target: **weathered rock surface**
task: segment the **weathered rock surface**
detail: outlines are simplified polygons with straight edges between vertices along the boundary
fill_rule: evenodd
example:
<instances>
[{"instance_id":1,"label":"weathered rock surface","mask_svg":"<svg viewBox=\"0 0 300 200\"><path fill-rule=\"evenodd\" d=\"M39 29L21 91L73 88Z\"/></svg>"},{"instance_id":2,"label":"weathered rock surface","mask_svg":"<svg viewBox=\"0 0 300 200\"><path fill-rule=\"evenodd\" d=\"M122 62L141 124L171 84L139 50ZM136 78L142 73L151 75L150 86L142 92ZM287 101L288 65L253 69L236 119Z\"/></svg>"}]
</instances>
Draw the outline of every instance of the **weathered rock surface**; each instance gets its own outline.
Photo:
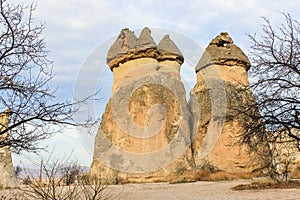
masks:
<instances>
[{"instance_id":1,"label":"weathered rock surface","mask_svg":"<svg viewBox=\"0 0 300 200\"><path fill-rule=\"evenodd\" d=\"M196 68L197 76L197 82L192 91L189 106L193 117L192 122L194 131L192 148L197 169L211 168L216 172L221 170L228 178L250 177L253 169L250 165L251 158L245 146L238 144L243 129L244 121L251 120L242 115L238 115L238 108L242 106L247 107L247 103L253 103L255 100L249 88L247 72L250 66L248 59L238 46L237 47L227 33L222 33L214 39L213 39L206 49Z\"/></svg>"},{"instance_id":2,"label":"weathered rock surface","mask_svg":"<svg viewBox=\"0 0 300 200\"><path fill-rule=\"evenodd\" d=\"M107 58L107 62L109 65L110 66L114 64L111 64L111 61L117 59L115 58L121 57L125 60L125 56L123 56L135 49L135 48L137 44L137 38L135 34L131 31L128 29L123 29L117 39L112 46L108 52Z\"/></svg>"},{"instance_id":3,"label":"weathered rock surface","mask_svg":"<svg viewBox=\"0 0 300 200\"><path fill-rule=\"evenodd\" d=\"M169 35L165 35L161 41L159 42L158 46L158 50L160 54L159 60L174 60L180 63L181 65L183 62L183 56L182 54L175 44L170 38Z\"/></svg>"},{"instance_id":4,"label":"weathered rock surface","mask_svg":"<svg viewBox=\"0 0 300 200\"><path fill-rule=\"evenodd\" d=\"M111 183L144 182L160 182L165 181L178 182L195 180L191 173L194 163L190 146L189 115L184 86L180 79L179 70L184 58L174 43L169 37L164 37L157 47L150 34L150 30L145 28L137 40L128 29L124 29L110 50L107 59L108 63L114 74L113 94L106 108L96 137L93 162L91 168L91 174L101 177Z\"/></svg>"},{"instance_id":5,"label":"weathered rock surface","mask_svg":"<svg viewBox=\"0 0 300 200\"><path fill-rule=\"evenodd\" d=\"M0 148L0 188L13 188L18 186L16 176L12 162L11 152L10 151L8 147L2 147L4 148ZM0 130L3 130L8 125L9 121L9 110L8 110L1 114L0 115ZM7 136L7 134L0 136L0 138L1 140L6 138Z\"/></svg>"},{"instance_id":6,"label":"weathered rock surface","mask_svg":"<svg viewBox=\"0 0 300 200\"><path fill-rule=\"evenodd\" d=\"M149 49L156 49L157 47L152 37L151 38L151 33L150 29L146 27L146 28L143 29L138 39L136 48L140 51L143 51Z\"/></svg>"},{"instance_id":7,"label":"weathered rock surface","mask_svg":"<svg viewBox=\"0 0 300 200\"><path fill-rule=\"evenodd\" d=\"M146 27L138 37L128 29L123 29L109 51L107 57L107 62L114 75L114 82L112 88L112 96L107 105L96 137L93 162L91 168L91 174L111 183L146 182L181 182L202 179L202 175L208 171L210 180L244 178L255 176L253 172L257 166L246 145L240 143L240 137L248 122L253 122L251 115L260 115L255 105L255 98L250 90L247 72L251 66L247 57L240 48L235 45L228 33L222 33L210 42L196 67L197 82L192 90L189 105L185 98L185 90L179 74L181 66L184 60L183 55L168 35L163 37L157 46L151 36L151 31ZM297 163L293 166L293 175L298 175L299 168ZM278 146L287 144L286 141L279 141ZM242 112L249 109L251 116Z\"/></svg>"},{"instance_id":8,"label":"weathered rock surface","mask_svg":"<svg viewBox=\"0 0 300 200\"><path fill-rule=\"evenodd\" d=\"M112 89L113 91L121 78L130 71L139 66L152 63L156 64L161 63L159 64L167 65L176 70L179 71L184 59L180 51L174 43L168 36L164 36L157 47L155 43L152 38L150 29L146 27L142 31L138 39L133 32L128 29L123 29L114 43L110 49L107 56L107 62L114 75L114 83Z\"/></svg>"},{"instance_id":9,"label":"weathered rock surface","mask_svg":"<svg viewBox=\"0 0 300 200\"><path fill-rule=\"evenodd\" d=\"M203 54L196 68L196 73L202 69L208 66L212 65L229 66L242 67L246 69L246 71L248 71L250 67L250 63L247 57L239 47L234 44L233 45L233 40L231 38L228 34L229 33L221 33L221 34L211 41L210 43Z\"/></svg>"},{"instance_id":10,"label":"weathered rock surface","mask_svg":"<svg viewBox=\"0 0 300 200\"><path fill-rule=\"evenodd\" d=\"M183 57L180 51L174 43L169 37L168 35L164 36L157 47L155 43L152 38L150 29L146 27L142 31L138 39L132 30L131 32L129 29L123 29L114 43L110 49L107 56L107 62L111 70L120 66L120 64L136 59L141 58L153 58L159 61L168 59L169 60L173 60L181 64L183 63Z\"/></svg>"}]
</instances>

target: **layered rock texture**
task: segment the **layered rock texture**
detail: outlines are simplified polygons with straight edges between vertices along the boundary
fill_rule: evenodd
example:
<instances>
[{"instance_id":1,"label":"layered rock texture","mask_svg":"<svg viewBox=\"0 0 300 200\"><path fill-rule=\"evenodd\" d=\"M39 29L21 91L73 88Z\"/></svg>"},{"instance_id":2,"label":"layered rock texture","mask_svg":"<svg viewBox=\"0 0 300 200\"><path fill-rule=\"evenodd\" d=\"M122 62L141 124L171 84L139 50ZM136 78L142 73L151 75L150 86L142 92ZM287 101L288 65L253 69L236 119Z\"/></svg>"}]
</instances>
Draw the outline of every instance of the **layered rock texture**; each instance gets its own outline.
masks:
<instances>
[{"instance_id":1,"label":"layered rock texture","mask_svg":"<svg viewBox=\"0 0 300 200\"><path fill-rule=\"evenodd\" d=\"M235 45L230 37L227 33L222 33L211 41L196 67L197 78L197 82L191 93L191 99L189 105L192 116L193 129L194 131L192 148L194 155L196 167L199 169L209 168L216 172L223 172L227 177L232 178L246 177L250 176L253 169L250 163L251 159L246 147L238 144L245 123L248 119L247 116L239 114L241 107L247 108L247 105L252 105L255 100L253 95L249 89L249 85L247 71L250 67L250 63L248 59L241 49Z\"/></svg>"},{"instance_id":2,"label":"layered rock texture","mask_svg":"<svg viewBox=\"0 0 300 200\"><path fill-rule=\"evenodd\" d=\"M112 88L114 89L120 79L124 77L127 73L139 66L146 64L164 64L174 69L178 72L180 71L180 67L184 60L182 54L172 40L170 40L169 36L165 35L158 45L156 45L151 36L151 32L149 28L142 29L142 31L138 39L132 30L131 32L129 29L123 29L118 37L110 49L107 56L107 63L113 72L114 76L114 83Z\"/></svg>"},{"instance_id":3,"label":"layered rock texture","mask_svg":"<svg viewBox=\"0 0 300 200\"><path fill-rule=\"evenodd\" d=\"M137 39L135 34L128 29L123 29L108 53L107 62L114 75L113 94L106 107L95 141L94 157L91 169L91 174L102 178L111 183L144 182L157 182L166 181L173 182L192 181L195 177L188 175L194 167L194 162L190 146L189 114L184 86L180 79L180 67L184 60L182 54L168 35L164 36L157 46L153 40L149 29L145 28Z\"/></svg>"},{"instance_id":4,"label":"layered rock texture","mask_svg":"<svg viewBox=\"0 0 300 200\"><path fill-rule=\"evenodd\" d=\"M4 148L0 148L0 188L10 188L17 187L18 185L15 173L12 162L11 152L10 152L8 147L2 147ZM0 130L2 130L6 128L7 127L9 122L9 118L10 114L9 113L9 109L1 114L0 115ZM0 139L3 140L9 136L6 134L4 135L2 135Z\"/></svg>"},{"instance_id":5,"label":"layered rock texture","mask_svg":"<svg viewBox=\"0 0 300 200\"><path fill-rule=\"evenodd\" d=\"M164 181L175 182L194 181L202 178L201 170L210 173L218 173L224 175L211 179L236 178L243 178L252 176L253 167L250 162L252 158L245 146L238 143L245 124L250 120L246 115L240 114L240 111L255 103L255 99L249 88L247 72L250 67L250 62L240 48L235 45L227 33L222 33L210 42L196 67L197 82L192 90L189 103L186 102L185 96L186 92L180 78L180 69L184 59L182 54L172 40L167 35L162 38L158 45L152 39L150 30L146 27L138 37L128 29L123 29L109 51L107 57L107 62L114 75L114 82L112 88L112 96L107 105L96 137L93 162L91 168L91 174L111 183L144 182L157 182Z\"/></svg>"}]
</instances>

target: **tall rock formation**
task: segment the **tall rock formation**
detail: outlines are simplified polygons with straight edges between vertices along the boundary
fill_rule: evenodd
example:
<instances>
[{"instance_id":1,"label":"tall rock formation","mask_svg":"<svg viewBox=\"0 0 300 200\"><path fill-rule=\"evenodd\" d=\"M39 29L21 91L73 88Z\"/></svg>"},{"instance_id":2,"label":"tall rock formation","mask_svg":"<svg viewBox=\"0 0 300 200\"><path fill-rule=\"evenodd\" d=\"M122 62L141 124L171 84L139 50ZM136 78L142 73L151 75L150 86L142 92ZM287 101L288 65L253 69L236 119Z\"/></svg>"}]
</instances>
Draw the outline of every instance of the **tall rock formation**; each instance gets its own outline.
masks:
<instances>
[{"instance_id":1,"label":"tall rock formation","mask_svg":"<svg viewBox=\"0 0 300 200\"><path fill-rule=\"evenodd\" d=\"M15 172L13 167L11 153L9 149L9 147L2 147L4 148L0 148L0 188L10 188L17 187L18 185ZM9 115L9 110L6 110L6 111L0 114L0 130L2 130L6 128L8 126L10 114ZM3 134L5 135L0 136L0 140L6 140L4 139L8 137L8 134Z\"/></svg>"},{"instance_id":2,"label":"tall rock formation","mask_svg":"<svg viewBox=\"0 0 300 200\"><path fill-rule=\"evenodd\" d=\"M128 29L123 29L109 51L107 57L107 62L114 75L113 92L104 112L95 141L94 157L90 173L111 183L144 182L155 182L168 181L173 182L190 181L195 179L188 174L194 168L194 162L190 146L189 115L184 86L180 79L180 67L184 60L181 53L169 36L164 36L157 46L152 38L150 30L146 27L137 39L135 34Z\"/></svg>"},{"instance_id":3,"label":"tall rock formation","mask_svg":"<svg viewBox=\"0 0 300 200\"><path fill-rule=\"evenodd\" d=\"M250 63L248 59L241 49L234 44L230 36L226 33L222 33L211 41L202 56L196 68L197 78L197 82L192 91L189 106L192 116L193 141L192 146L196 167L200 169L208 168L212 171L217 172L222 172L226 177L235 178L250 176L252 169L249 162L251 159L248 153L246 146L238 144L245 122L250 119L243 115L239 114L239 111L255 101L254 97L249 88L247 72L250 67Z\"/></svg>"}]
</instances>

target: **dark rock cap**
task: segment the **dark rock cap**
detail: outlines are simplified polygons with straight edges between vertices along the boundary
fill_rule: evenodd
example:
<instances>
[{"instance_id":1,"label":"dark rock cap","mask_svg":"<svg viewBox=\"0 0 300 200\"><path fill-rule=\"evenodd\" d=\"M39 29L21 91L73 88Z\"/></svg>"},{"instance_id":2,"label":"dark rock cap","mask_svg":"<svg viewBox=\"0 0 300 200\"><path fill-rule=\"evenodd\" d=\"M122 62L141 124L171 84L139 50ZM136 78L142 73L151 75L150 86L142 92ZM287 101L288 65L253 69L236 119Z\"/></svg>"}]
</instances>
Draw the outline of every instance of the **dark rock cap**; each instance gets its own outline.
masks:
<instances>
[{"instance_id":1,"label":"dark rock cap","mask_svg":"<svg viewBox=\"0 0 300 200\"><path fill-rule=\"evenodd\" d=\"M179 62L181 64L183 63L184 59L182 54L178 48L175 44L170 38L169 35L165 35L159 43L158 46L158 50L161 55L161 59L164 60L175 60Z\"/></svg>"},{"instance_id":2,"label":"dark rock cap","mask_svg":"<svg viewBox=\"0 0 300 200\"><path fill-rule=\"evenodd\" d=\"M157 47L157 46L152 37L151 36L151 30L147 27L145 27L140 34L139 38L137 42L137 49L141 50L145 50L151 48L156 49Z\"/></svg>"},{"instance_id":3,"label":"dark rock cap","mask_svg":"<svg viewBox=\"0 0 300 200\"><path fill-rule=\"evenodd\" d=\"M202 69L208 66L215 64L219 65L238 66L244 67L247 71L250 69L250 63L247 57L239 47L234 44L232 39L229 35L228 33L220 33L217 37L213 39L205 50L201 58L196 67L196 73Z\"/></svg>"},{"instance_id":4,"label":"dark rock cap","mask_svg":"<svg viewBox=\"0 0 300 200\"><path fill-rule=\"evenodd\" d=\"M169 37L168 35L164 36L160 42L158 47L151 36L151 32L149 28L145 27L140 35L138 39L132 30L131 32L128 28L123 29L116 40L111 47L108 52L107 59L107 63L112 71L114 68L119 66L119 64L135 59L146 57L150 58L154 58L159 61L166 60L174 60L181 64L183 63L183 57L181 53L173 41Z\"/></svg>"},{"instance_id":5,"label":"dark rock cap","mask_svg":"<svg viewBox=\"0 0 300 200\"><path fill-rule=\"evenodd\" d=\"M132 50L135 49L135 48L137 44L137 38L133 31L131 31L127 28L123 29L122 30L118 37L111 47L108 52L107 59L108 64L110 61L123 54L127 53L127 52Z\"/></svg>"}]
</instances>

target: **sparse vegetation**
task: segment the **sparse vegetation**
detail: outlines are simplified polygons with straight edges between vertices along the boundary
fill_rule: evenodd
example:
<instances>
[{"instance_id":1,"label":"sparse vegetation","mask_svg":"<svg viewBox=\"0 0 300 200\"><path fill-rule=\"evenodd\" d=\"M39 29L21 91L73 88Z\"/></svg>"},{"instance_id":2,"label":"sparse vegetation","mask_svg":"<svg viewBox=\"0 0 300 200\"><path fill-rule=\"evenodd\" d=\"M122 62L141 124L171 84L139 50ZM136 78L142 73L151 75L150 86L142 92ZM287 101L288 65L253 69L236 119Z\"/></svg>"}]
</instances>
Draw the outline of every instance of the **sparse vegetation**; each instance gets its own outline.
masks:
<instances>
[{"instance_id":1,"label":"sparse vegetation","mask_svg":"<svg viewBox=\"0 0 300 200\"><path fill-rule=\"evenodd\" d=\"M25 196L35 199L54 199L73 199L77 196L79 195L76 184L73 188L70 184L65 186L64 182L66 177L61 172L64 167L65 162L62 163L58 161L56 161L52 163L47 162L45 163L41 162L41 168L45 175L46 173L46 177L40 179L35 177L31 174L29 175L30 181L28 189L25 189L24 192Z\"/></svg>"},{"instance_id":2,"label":"sparse vegetation","mask_svg":"<svg viewBox=\"0 0 300 200\"><path fill-rule=\"evenodd\" d=\"M185 167L182 163L177 163L175 167L175 171L177 171L175 173L179 175L185 174L183 173L186 171L187 171L186 165Z\"/></svg>"},{"instance_id":3,"label":"sparse vegetation","mask_svg":"<svg viewBox=\"0 0 300 200\"><path fill-rule=\"evenodd\" d=\"M47 176L41 179L30 175L26 178L27 182L28 188L22 189L23 195L29 199L60 200L75 200L79 199L96 200L117 199L120 194L113 194L109 192L107 188L108 184L101 179L101 180L95 177L91 177L88 175L82 174L81 167L77 163L73 163L61 162L57 161L50 163L49 160L46 162L41 162L42 171Z\"/></svg>"},{"instance_id":4,"label":"sparse vegetation","mask_svg":"<svg viewBox=\"0 0 300 200\"><path fill-rule=\"evenodd\" d=\"M256 170L263 175L267 175L272 179L278 182L288 181L291 166L294 164L295 152L300 151L300 104L299 97L300 87L297 83L300 77L300 59L299 55L300 49L300 26L299 22L286 13L281 13L285 21L279 26L274 26L268 19L264 18L265 23L262 27L262 33L259 37L255 35L248 35L252 43L251 52L251 57L252 65L249 74L252 80L251 88L255 96L256 100L252 105L247 105L247 108L242 107L239 114L246 115L250 120L244 123L245 130L241 136L241 140L243 144L247 144L249 148L249 154L253 155L253 162L257 168Z\"/></svg>"},{"instance_id":5,"label":"sparse vegetation","mask_svg":"<svg viewBox=\"0 0 300 200\"><path fill-rule=\"evenodd\" d=\"M76 182L81 171L81 167L76 163L71 163L73 164L70 164L66 166L61 168L62 177L64 178L64 184L69 185L74 184Z\"/></svg>"},{"instance_id":6,"label":"sparse vegetation","mask_svg":"<svg viewBox=\"0 0 300 200\"><path fill-rule=\"evenodd\" d=\"M250 184L244 184L238 185L232 188L234 190L248 190L259 189L257 190L266 189L285 189L296 188L300 188L300 181L292 181L282 182L278 182L271 180L264 180L266 181L262 181L254 182Z\"/></svg>"},{"instance_id":7,"label":"sparse vegetation","mask_svg":"<svg viewBox=\"0 0 300 200\"><path fill-rule=\"evenodd\" d=\"M19 188L0 190L0 200L5 199L14 199L29 200L33 199L52 200L79 200L77 199L96 200L121 199L125 199L123 193L121 198L121 191L111 191L108 183L105 178L100 177L91 176L76 162L68 162L68 159L64 161L51 161L51 154L46 161L42 160L40 162L40 169L31 169L22 168L25 173L25 177Z\"/></svg>"},{"instance_id":8,"label":"sparse vegetation","mask_svg":"<svg viewBox=\"0 0 300 200\"><path fill-rule=\"evenodd\" d=\"M28 175L23 179L23 183L24 185L28 185L32 184L32 183L31 179L29 175Z\"/></svg>"},{"instance_id":9,"label":"sparse vegetation","mask_svg":"<svg viewBox=\"0 0 300 200\"><path fill-rule=\"evenodd\" d=\"M220 170L215 166L208 161L209 160L204 160L201 166L197 171L197 179L203 181L221 180L230 180L232 179L232 175L230 175L227 173Z\"/></svg>"},{"instance_id":10,"label":"sparse vegetation","mask_svg":"<svg viewBox=\"0 0 300 200\"><path fill-rule=\"evenodd\" d=\"M217 167L212 164L206 159L205 159L202 164L200 168L200 170L207 171L211 173L215 173L219 171L220 171Z\"/></svg>"}]
</instances>

